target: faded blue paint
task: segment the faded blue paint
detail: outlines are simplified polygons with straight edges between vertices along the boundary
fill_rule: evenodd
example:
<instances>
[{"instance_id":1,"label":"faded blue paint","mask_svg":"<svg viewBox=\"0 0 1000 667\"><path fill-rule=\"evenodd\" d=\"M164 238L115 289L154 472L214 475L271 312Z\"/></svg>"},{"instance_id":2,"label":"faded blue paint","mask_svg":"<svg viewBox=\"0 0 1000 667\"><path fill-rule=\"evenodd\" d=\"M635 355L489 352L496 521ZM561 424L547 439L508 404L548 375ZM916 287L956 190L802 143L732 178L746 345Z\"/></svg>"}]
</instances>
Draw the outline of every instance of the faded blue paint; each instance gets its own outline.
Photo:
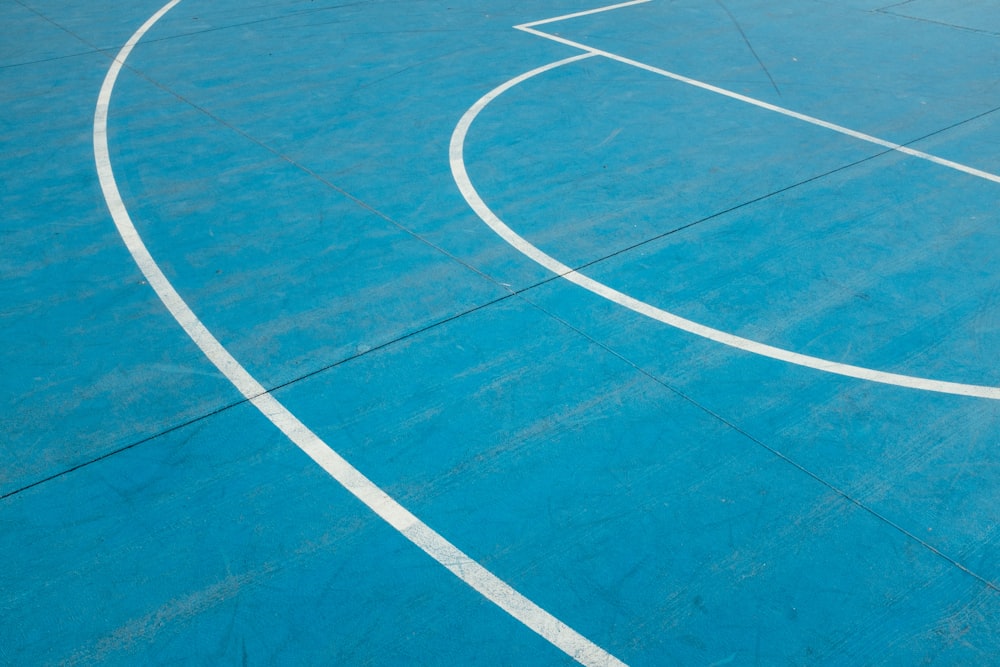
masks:
<instances>
[{"instance_id":1,"label":"faded blue paint","mask_svg":"<svg viewBox=\"0 0 1000 667\"><path fill-rule=\"evenodd\" d=\"M728 349L657 324L548 276L493 235L464 204L451 179L446 152L453 125L480 95L512 77L572 50L510 29L513 24L587 8L571 2L444 8L439 3L265 4L184 0L136 48L111 100L110 148L124 199L154 257L211 331L267 386L304 422L432 527L570 626L631 664L986 664L1000 651L995 453L1000 405L837 378ZM563 664L566 658L445 572L363 508L244 404L170 319L138 274L107 216L94 173L89 125L108 54L157 8L0 1L0 140L3 146L2 351L4 408L0 474L0 662L203 662L379 664ZM540 76L501 97L473 124L466 147L470 178L501 217L539 247L622 290L716 327L831 359L955 381L996 383L995 185L874 147L598 58ZM898 142L936 133L914 147L997 172L995 114L937 132L999 106L991 60L997 16L922 0L886 12L873 3L816 4L659 2L547 26L547 30ZM606 259L612 252L704 219L692 227Z\"/></svg>"}]
</instances>

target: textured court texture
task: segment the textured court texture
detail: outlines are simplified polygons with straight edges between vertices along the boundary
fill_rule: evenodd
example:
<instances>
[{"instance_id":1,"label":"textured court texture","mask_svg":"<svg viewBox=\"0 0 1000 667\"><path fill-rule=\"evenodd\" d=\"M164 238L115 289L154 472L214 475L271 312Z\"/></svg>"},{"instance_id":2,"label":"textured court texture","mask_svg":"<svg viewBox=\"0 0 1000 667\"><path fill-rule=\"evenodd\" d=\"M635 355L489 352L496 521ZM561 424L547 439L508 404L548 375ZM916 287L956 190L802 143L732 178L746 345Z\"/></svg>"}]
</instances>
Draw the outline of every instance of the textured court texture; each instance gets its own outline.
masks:
<instances>
[{"instance_id":1,"label":"textured court texture","mask_svg":"<svg viewBox=\"0 0 1000 667\"><path fill-rule=\"evenodd\" d=\"M140 0L131 3L0 0L0 579L0 664L662 665L998 665L1000 648L1000 3L991 1L649 0L610 6L571 0L527 2Z\"/></svg>"}]
</instances>

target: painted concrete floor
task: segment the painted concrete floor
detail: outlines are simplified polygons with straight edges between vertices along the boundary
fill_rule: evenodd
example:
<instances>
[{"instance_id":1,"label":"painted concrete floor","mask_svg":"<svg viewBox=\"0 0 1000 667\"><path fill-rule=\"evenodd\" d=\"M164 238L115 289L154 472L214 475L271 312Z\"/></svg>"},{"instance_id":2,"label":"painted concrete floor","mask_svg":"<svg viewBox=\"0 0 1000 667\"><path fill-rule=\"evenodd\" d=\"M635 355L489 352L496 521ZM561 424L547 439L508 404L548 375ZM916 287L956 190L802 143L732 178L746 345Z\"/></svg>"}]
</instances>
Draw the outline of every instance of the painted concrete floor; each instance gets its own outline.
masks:
<instances>
[{"instance_id":1,"label":"painted concrete floor","mask_svg":"<svg viewBox=\"0 0 1000 667\"><path fill-rule=\"evenodd\" d=\"M654 0L604 7L567 0L491 2L236 0L73 4L55 0L0 0L0 167L2 418L0 425L0 664L290 664L975 665L1000 664L1000 406L999 194L1000 190L1000 7L994 2L817 2Z\"/></svg>"}]
</instances>

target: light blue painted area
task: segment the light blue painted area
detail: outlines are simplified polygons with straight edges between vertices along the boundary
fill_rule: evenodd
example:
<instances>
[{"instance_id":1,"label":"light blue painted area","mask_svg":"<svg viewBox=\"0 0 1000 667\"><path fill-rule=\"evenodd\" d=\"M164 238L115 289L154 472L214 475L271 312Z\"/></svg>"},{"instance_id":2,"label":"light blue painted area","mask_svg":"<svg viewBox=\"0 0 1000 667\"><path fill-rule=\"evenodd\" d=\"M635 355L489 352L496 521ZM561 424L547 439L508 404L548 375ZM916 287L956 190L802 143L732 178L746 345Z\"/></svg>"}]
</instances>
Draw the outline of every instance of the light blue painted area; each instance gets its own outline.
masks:
<instances>
[{"instance_id":1,"label":"light blue painted area","mask_svg":"<svg viewBox=\"0 0 1000 667\"><path fill-rule=\"evenodd\" d=\"M739 0L725 3L728 13L717 3L681 2L665 4L653 2L621 10L610 21L601 13L543 27L566 37L596 47L899 143L906 143L998 106L990 64L995 54L995 37L918 21L903 21L890 14L874 11L878 7L848 8L836 3L782 5ZM984 22L997 15L996 3L981 3L976 7Z\"/></svg>"},{"instance_id":2,"label":"light blue painted area","mask_svg":"<svg viewBox=\"0 0 1000 667\"><path fill-rule=\"evenodd\" d=\"M475 100L505 81L576 51L511 26L591 8L569 1L444 7L440 4L183 1L147 34L132 53L111 98L108 146L123 201L155 260L192 309L241 364L310 429L431 528L549 613L628 664L990 664L998 653L1000 562L996 557L999 403L863 382L754 356L667 327L556 278L503 242L469 208L453 181L448 152L452 130ZM431 560L315 466L213 368L155 298L116 233L96 177L91 137L94 103L112 54L158 7L0 0L0 18L17 26L0 51L3 415L0 454L0 663L569 664L573 661ZM546 252L627 293L719 329L828 359L939 379L996 385L996 185L596 56L535 77L494 100L472 125L465 148L469 177L500 218ZM996 9L981 3L958 12L926 0L883 11L863 3L653 2L540 26L545 31L887 139L985 170L998 170L994 36L965 28L996 25Z\"/></svg>"},{"instance_id":3,"label":"light blue painted area","mask_svg":"<svg viewBox=\"0 0 1000 667\"><path fill-rule=\"evenodd\" d=\"M0 68L19 67L40 61L82 55L90 50L80 44L66 39L66 33L20 3L9 1L0 4L0 20L11 35L17 35L18 39L5 39L0 45Z\"/></svg>"},{"instance_id":4,"label":"light blue painted area","mask_svg":"<svg viewBox=\"0 0 1000 667\"><path fill-rule=\"evenodd\" d=\"M945 28L959 29L986 33L1000 37L1000 8L994 0L981 0L959 4L951 3L944 0L917 0L913 2L902 3L892 6L887 6L884 11L903 17L938 24Z\"/></svg>"},{"instance_id":5,"label":"light blue painted area","mask_svg":"<svg viewBox=\"0 0 1000 667\"><path fill-rule=\"evenodd\" d=\"M477 157L469 162L469 172L482 197L509 226L552 256L636 298L724 331L827 359L940 379L994 384L993 351L1000 344L997 314L981 306L994 300L995 282L991 267L998 244L993 212L996 184L906 156L882 155L869 144L723 98L713 114L701 114L696 103L683 104L686 91L671 83L645 89L648 107L635 104L629 96L617 105L605 101L600 111L579 114L579 125L556 128L561 112L590 105L570 92L576 74L564 73L552 82L562 102L550 116L537 113L533 103L518 104L551 83L543 76L486 111L482 128L474 125L468 148ZM623 65L603 62L582 71L601 96ZM592 136L578 131L594 114L602 117ZM540 116L538 131L517 129ZM805 148L789 158L784 142ZM557 178L542 180L559 165L567 165ZM510 185L526 181L523 200ZM650 107L656 107L656 122L649 121ZM594 70L610 69L604 79Z\"/></svg>"},{"instance_id":6,"label":"light blue painted area","mask_svg":"<svg viewBox=\"0 0 1000 667\"><path fill-rule=\"evenodd\" d=\"M113 227L108 226L107 211L93 175L90 108L109 60L98 54L34 62L49 51L44 44L20 51L29 64L0 68L0 140L3 146L2 217L3 250L0 261L3 288L0 336L4 373L0 383L4 404L1 441L0 496L211 412L234 401L239 395L212 371L194 345L176 338L172 320L138 274ZM26 27L25 36L37 34Z\"/></svg>"},{"instance_id":7,"label":"light blue painted area","mask_svg":"<svg viewBox=\"0 0 1000 667\"><path fill-rule=\"evenodd\" d=\"M632 646L618 657L638 664L689 663L739 650L764 661L869 659L876 645L907 661L956 650L949 642L925 637L949 607L952 586L970 586L929 553L914 557L901 535L706 412L582 338L552 349L562 327L529 306L504 307L465 318L422 339L425 359L404 381L399 378L400 365L414 363L406 345L374 355L369 363L335 369L331 394L320 393L311 381L281 392L282 399L321 431L346 435L345 453L421 515L459 543L478 545L474 552L551 609L563 609L567 622L607 645ZM860 466L856 486L842 485L880 510L887 481L867 493L873 480L862 464L871 454L861 452L849 467ZM764 408L775 399L729 381L727 398ZM759 415L741 419L770 442L807 447L819 438L788 439L758 426ZM964 527L962 541L990 539L982 514L975 531ZM394 437L389 415L404 424L414 439ZM510 319L523 323L534 335L509 337ZM549 377L552 354L562 359L560 377ZM391 384L397 389L390 396L364 387ZM988 641L992 629L983 624L976 642ZM666 346L656 355L681 362ZM443 387L459 388L460 399L443 393ZM698 395L696 399L713 408L713 396ZM879 635L897 623L902 634ZM536 363L526 368L519 361L526 353ZM896 427L899 438L914 437L907 429ZM938 530L955 530L938 519Z\"/></svg>"},{"instance_id":8,"label":"light blue painted area","mask_svg":"<svg viewBox=\"0 0 1000 667\"><path fill-rule=\"evenodd\" d=\"M139 447L4 501L2 543L4 554L15 554L2 574L5 618L2 654L4 662L95 664L244 662L253 663L385 664L436 661L464 664L488 652L512 663L560 661L559 653L463 585L369 513L360 512L348 494L288 444L252 409L242 406L161 439L152 447Z\"/></svg>"}]
</instances>

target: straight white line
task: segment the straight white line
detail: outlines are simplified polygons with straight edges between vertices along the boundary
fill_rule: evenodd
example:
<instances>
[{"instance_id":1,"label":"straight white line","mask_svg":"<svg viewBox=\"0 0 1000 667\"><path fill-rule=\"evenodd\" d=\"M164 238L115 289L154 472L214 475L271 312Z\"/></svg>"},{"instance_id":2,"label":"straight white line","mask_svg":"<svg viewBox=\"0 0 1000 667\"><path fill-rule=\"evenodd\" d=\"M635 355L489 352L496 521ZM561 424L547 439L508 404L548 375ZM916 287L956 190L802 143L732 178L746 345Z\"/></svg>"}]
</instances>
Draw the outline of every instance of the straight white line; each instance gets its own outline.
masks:
<instances>
[{"instance_id":1,"label":"straight white line","mask_svg":"<svg viewBox=\"0 0 1000 667\"><path fill-rule=\"evenodd\" d=\"M619 666L623 663L540 607L463 552L420 520L349 463L307 427L261 385L229 352L204 325L171 284L149 252L131 220L116 183L108 149L107 125L111 95L121 69L134 47L148 30L181 0L171 0L141 26L121 49L109 68L100 91L95 111L93 135L95 161L101 187L113 220L125 244L142 273L174 318L208 358L247 399L290 440L345 488L401 534L464 582L509 614L581 664L599 666Z\"/></svg>"},{"instance_id":2,"label":"straight white line","mask_svg":"<svg viewBox=\"0 0 1000 667\"><path fill-rule=\"evenodd\" d=\"M649 2L652 0L630 0L630 1L564 15L540 20L515 26L515 28L522 29L570 19L599 13Z\"/></svg>"},{"instance_id":3,"label":"straight white line","mask_svg":"<svg viewBox=\"0 0 1000 667\"><path fill-rule=\"evenodd\" d=\"M839 375L891 385L949 394L1000 400L1000 387L982 386L923 378L865 368L805 355L744 338L697 323L646 303L612 288L575 270L544 252L516 233L493 212L479 195L472 183L465 166L464 147L468 132L475 118L498 96L532 77L571 63L603 54L597 51L588 52L561 60L534 69L511 79L488 92L466 111L454 129L449 150L449 159L454 179L461 193L475 213L501 238L524 255L558 276L610 301L665 324L731 347L777 360Z\"/></svg>"},{"instance_id":4,"label":"straight white line","mask_svg":"<svg viewBox=\"0 0 1000 667\"><path fill-rule=\"evenodd\" d=\"M544 22L537 22L513 26L518 30L593 54L597 55L739 101L864 141L980 178L1000 184L1000 175L995 174L920 151L861 132L732 91L607 51L592 47L585 44L537 30L529 26L538 25ZM619 6L614 6L593 11L603 11Z\"/></svg>"}]
</instances>

